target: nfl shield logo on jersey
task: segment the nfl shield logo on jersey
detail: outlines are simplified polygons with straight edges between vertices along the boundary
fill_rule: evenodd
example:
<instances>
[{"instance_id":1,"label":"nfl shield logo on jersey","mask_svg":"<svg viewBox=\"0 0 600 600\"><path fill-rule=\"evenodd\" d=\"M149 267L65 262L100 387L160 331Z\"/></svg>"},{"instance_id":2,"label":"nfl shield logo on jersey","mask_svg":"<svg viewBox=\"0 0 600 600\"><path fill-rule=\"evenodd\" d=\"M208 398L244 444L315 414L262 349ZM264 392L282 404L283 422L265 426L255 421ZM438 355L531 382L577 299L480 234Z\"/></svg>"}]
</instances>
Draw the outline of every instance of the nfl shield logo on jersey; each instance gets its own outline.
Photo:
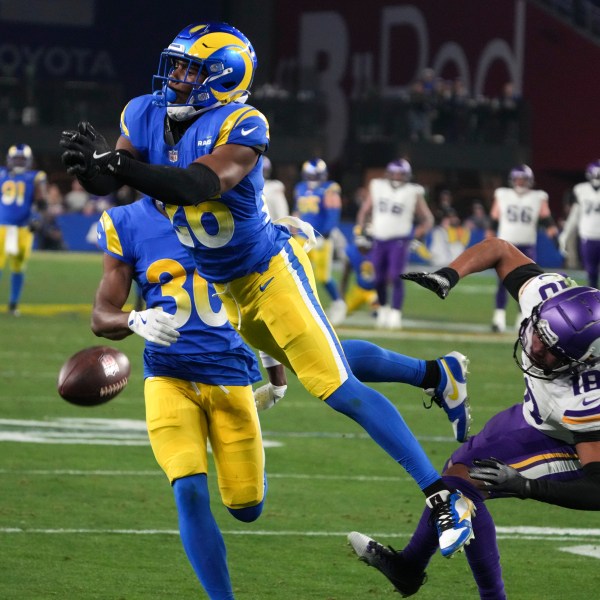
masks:
<instances>
[{"instance_id":1,"label":"nfl shield logo on jersey","mask_svg":"<svg viewBox=\"0 0 600 600\"><path fill-rule=\"evenodd\" d=\"M169 150L168 155L169 161L174 163L177 162L178 158L178 152L175 148L174 150Z\"/></svg>"}]
</instances>

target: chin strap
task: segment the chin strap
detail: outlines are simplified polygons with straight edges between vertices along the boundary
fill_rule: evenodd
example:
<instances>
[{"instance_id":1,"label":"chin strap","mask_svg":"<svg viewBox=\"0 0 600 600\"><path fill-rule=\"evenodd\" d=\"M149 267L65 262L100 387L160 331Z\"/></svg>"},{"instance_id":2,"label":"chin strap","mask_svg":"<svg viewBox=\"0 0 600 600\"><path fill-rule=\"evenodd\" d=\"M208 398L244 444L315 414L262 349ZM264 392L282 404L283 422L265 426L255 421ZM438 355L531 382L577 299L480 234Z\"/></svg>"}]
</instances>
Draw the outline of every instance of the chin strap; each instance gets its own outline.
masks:
<instances>
[{"instance_id":1,"label":"chin strap","mask_svg":"<svg viewBox=\"0 0 600 600\"><path fill-rule=\"evenodd\" d=\"M175 121L185 121L191 118L223 105L218 101L211 105L198 109L191 105L177 106L173 106L167 105L167 113L169 117ZM249 96L249 92L240 92L240 95L234 99L229 101L240 104L245 104Z\"/></svg>"}]
</instances>

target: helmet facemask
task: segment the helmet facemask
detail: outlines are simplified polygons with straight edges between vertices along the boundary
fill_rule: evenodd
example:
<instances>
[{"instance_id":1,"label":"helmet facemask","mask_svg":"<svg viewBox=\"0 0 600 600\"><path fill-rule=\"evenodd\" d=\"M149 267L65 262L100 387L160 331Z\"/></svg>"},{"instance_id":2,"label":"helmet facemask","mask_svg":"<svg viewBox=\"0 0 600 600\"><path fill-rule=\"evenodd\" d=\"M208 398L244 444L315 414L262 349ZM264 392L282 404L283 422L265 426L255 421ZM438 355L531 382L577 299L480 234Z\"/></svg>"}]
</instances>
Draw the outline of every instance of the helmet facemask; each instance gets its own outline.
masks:
<instances>
[{"instance_id":1,"label":"helmet facemask","mask_svg":"<svg viewBox=\"0 0 600 600\"><path fill-rule=\"evenodd\" d=\"M566 374L573 374L585 366L583 362L571 359L560 353L552 344L557 342L555 337L549 329L547 322L539 322L539 305L532 311L532 316L521 323L519 334L513 349L513 356L517 365L524 373L538 379L551 380ZM546 348L558 362L550 366L538 363L533 356L532 349L534 333L538 336ZM526 366L523 360L523 354L528 358L530 365ZM519 346L521 350L521 357L518 356Z\"/></svg>"},{"instance_id":2,"label":"helmet facemask","mask_svg":"<svg viewBox=\"0 0 600 600\"><path fill-rule=\"evenodd\" d=\"M33 164L33 154L31 148L26 144L18 144L10 147L7 154L6 163L9 170L14 173L19 174L31 169Z\"/></svg>"},{"instance_id":3,"label":"helmet facemask","mask_svg":"<svg viewBox=\"0 0 600 600\"><path fill-rule=\"evenodd\" d=\"M514 349L513 355L517 364L522 371L538 379L552 380L565 375L572 376L600 361L600 291L584 286L569 288L551 297L534 307L531 316L522 322ZM541 364L536 360L533 349L534 337L538 338L553 359L547 364ZM525 355L531 364L527 367L522 359ZM521 345L521 359L516 355Z\"/></svg>"},{"instance_id":4,"label":"helmet facemask","mask_svg":"<svg viewBox=\"0 0 600 600\"><path fill-rule=\"evenodd\" d=\"M530 167L526 165L521 165L511 170L509 177L510 186L519 194L525 193L533 188L534 184L534 174Z\"/></svg>"},{"instance_id":5,"label":"helmet facemask","mask_svg":"<svg viewBox=\"0 0 600 600\"><path fill-rule=\"evenodd\" d=\"M412 169L407 160L400 159L390 162L386 167L386 177L394 188L400 187L411 180L412 176Z\"/></svg>"},{"instance_id":6,"label":"helmet facemask","mask_svg":"<svg viewBox=\"0 0 600 600\"><path fill-rule=\"evenodd\" d=\"M190 25L180 32L171 45L161 53L158 72L153 78L154 103L159 106L166 106L170 117L176 120L185 120L212 108L232 102L244 103L248 97L257 63L254 51L250 43L240 31L224 23L210 23L202 25ZM178 101L178 93L172 86L182 84L189 86L190 91L186 98Z\"/></svg>"},{"instance_id":7,"label":"helmet facemask","mask_svg":"<svg viewBox=\"0 0 600 600\"><path fill-rule=\"evenodd\" d=\"M326 164L321 158L317 158L305 162L302 167L302 179L307 182L308 189L314 189L318 187L320 183L327 181L328 175L328 169Z\"/></svg>"}]
</instances>

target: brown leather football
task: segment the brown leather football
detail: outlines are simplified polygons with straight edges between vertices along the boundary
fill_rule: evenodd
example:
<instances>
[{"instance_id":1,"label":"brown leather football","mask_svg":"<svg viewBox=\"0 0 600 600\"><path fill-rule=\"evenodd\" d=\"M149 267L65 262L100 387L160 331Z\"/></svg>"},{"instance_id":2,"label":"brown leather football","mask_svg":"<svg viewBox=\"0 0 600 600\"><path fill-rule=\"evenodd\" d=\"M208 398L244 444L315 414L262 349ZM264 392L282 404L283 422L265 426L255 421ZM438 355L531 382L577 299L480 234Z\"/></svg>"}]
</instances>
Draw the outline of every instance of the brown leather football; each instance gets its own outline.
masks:
<instances>
[{"instance_id":1,"label":"brown leather football","mask_svg":"<svg viewBox=\"0 0 600 600\"><path fill-rule=\"evenodd\" d=\"M126 355L117 349L107 346L95 346L81 350L69 358L62 367L59 373L57 385L58 392L62 398L73 404L81 406L93 406L102 404L110 400L120 393L126 387L130 373L130 362Z\"/></svg>"}]
</instances>

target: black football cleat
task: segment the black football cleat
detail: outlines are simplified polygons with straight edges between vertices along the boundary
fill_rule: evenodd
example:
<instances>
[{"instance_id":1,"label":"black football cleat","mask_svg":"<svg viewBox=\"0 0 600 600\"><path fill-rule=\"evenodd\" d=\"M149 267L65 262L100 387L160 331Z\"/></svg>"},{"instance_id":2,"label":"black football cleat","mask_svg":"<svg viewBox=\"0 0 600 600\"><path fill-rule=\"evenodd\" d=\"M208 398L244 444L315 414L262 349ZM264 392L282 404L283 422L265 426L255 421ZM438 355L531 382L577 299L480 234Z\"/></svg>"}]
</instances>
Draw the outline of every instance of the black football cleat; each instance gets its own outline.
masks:
<instances>
[{"instance_id":1,"label":"black football cleat","mask_svg":"<svg viewBox=\"0 0 600 600\"><path fill-rule=\"evenodd\" d=\"M395 550L391 546L386 547L365 535L358 532L351 532L348 536L348 540L360 560L380 571L392 584L397 592L403 597L409 597L417 593L427 579L426 572L416 573L407 565L400 552Z\"/></svg>"}]
</instances>

